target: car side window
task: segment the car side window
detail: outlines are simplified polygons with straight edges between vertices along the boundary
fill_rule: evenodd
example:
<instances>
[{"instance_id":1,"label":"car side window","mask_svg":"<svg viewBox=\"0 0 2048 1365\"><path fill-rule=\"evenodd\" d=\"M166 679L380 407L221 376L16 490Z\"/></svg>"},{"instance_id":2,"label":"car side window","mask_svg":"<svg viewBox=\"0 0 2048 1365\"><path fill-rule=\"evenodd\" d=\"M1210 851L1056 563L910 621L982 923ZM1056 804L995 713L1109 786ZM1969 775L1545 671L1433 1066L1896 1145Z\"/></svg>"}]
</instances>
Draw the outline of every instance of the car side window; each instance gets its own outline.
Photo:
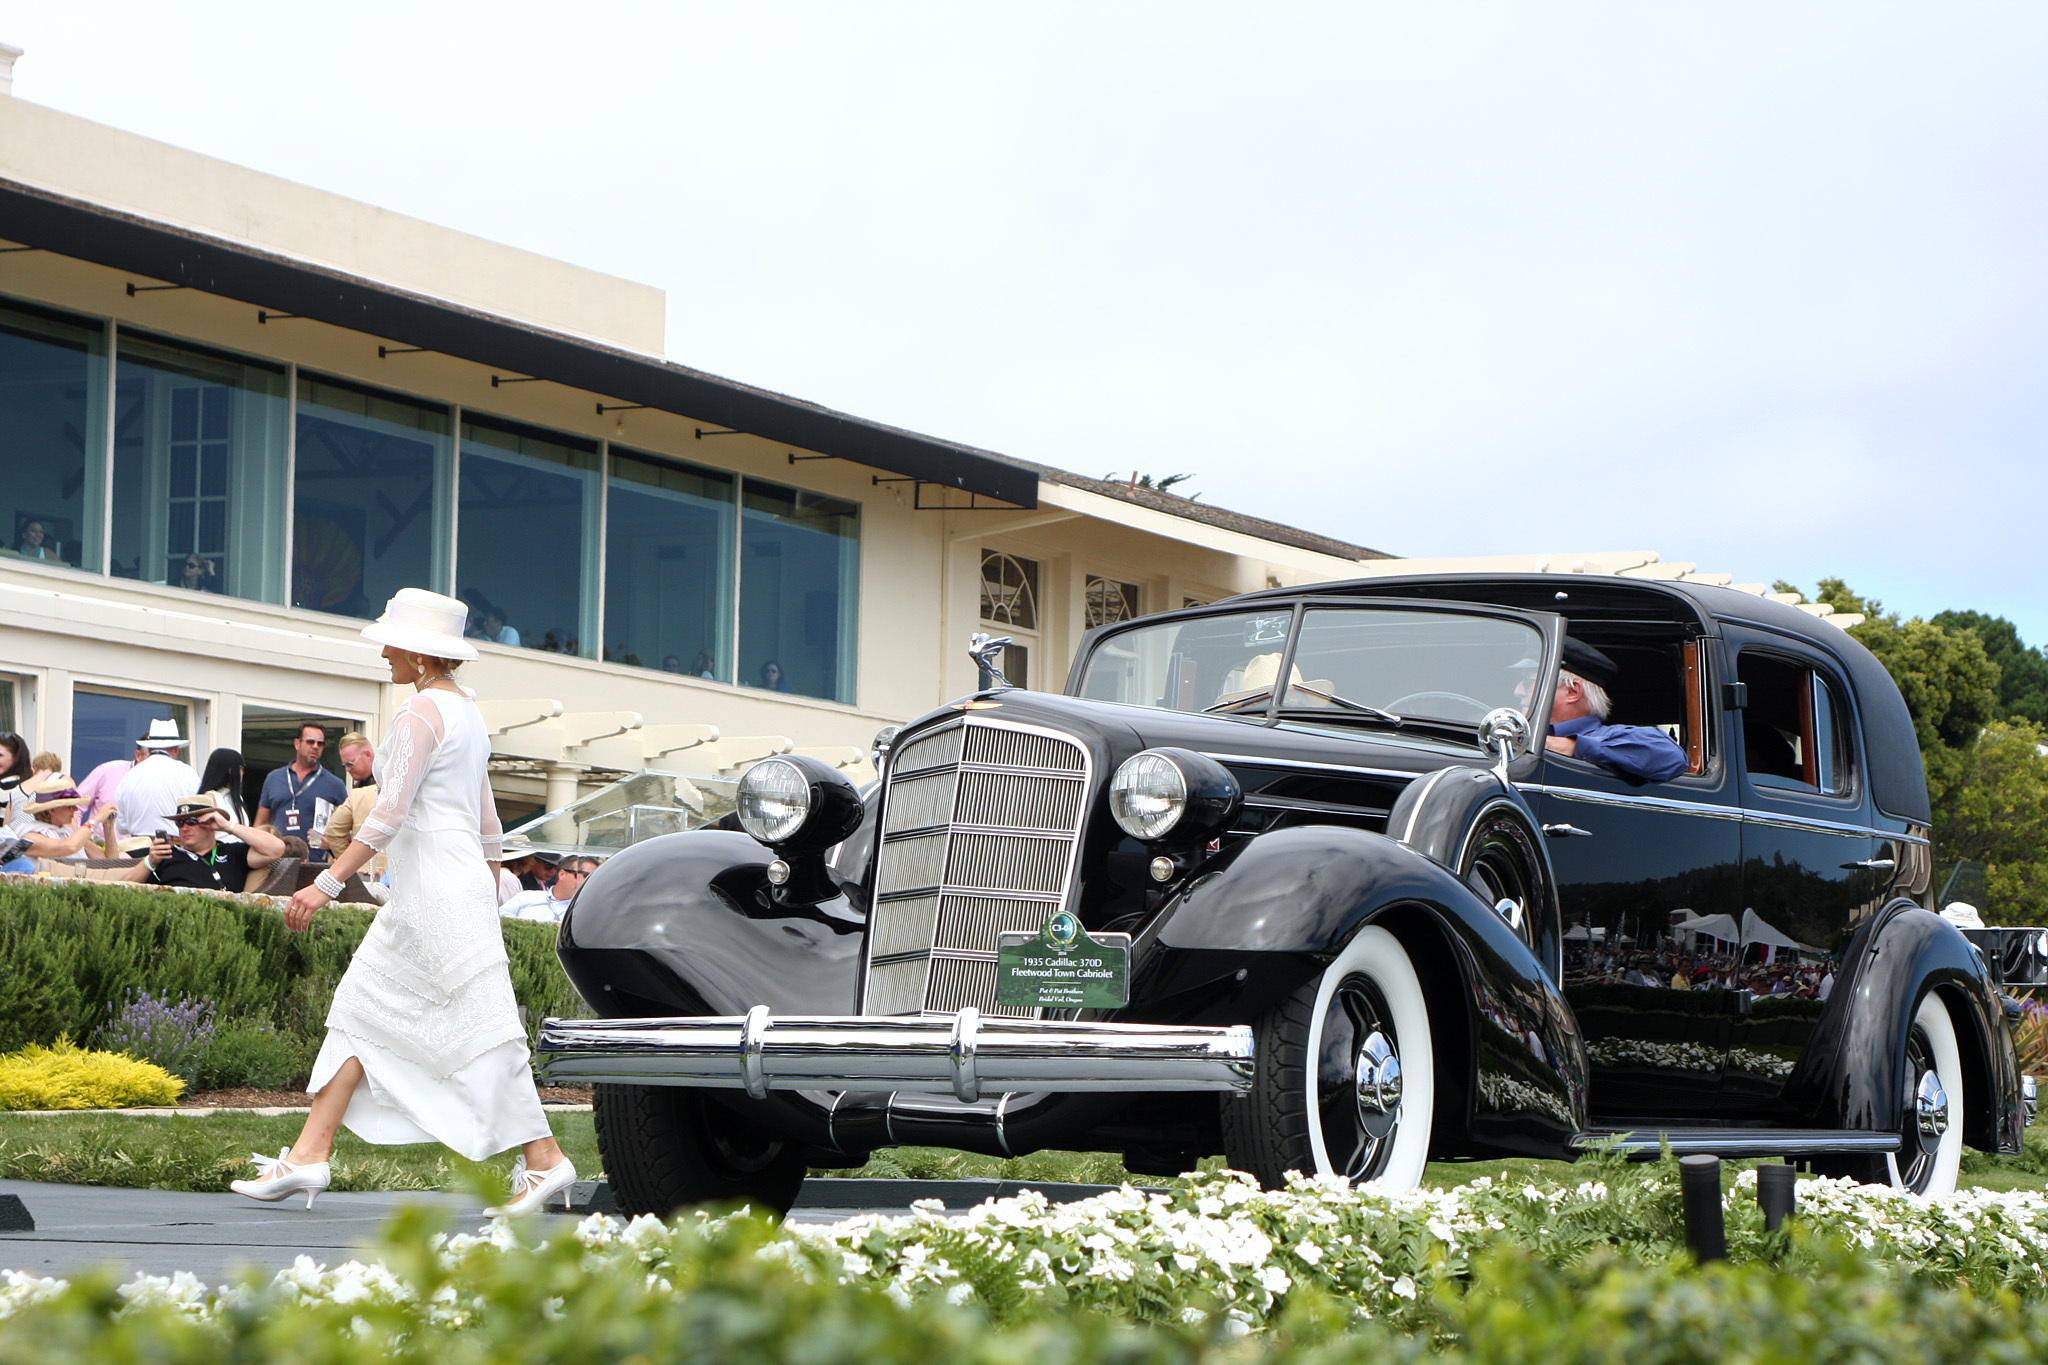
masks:
<instances>
[{"instance_id":1,"label":"car side window","mask_svg":"<svg viewBox=\"0 0 2048 1365\"><path fill-rule=\"evenodd\" d=\"M1837 796L1849 794L1853 787L1852 751L1847 732L1849 717L1838 683L1824 672L1792 658L1758 650L1743 650L1738 659L1737 675L1748 696L1742 720L1745 765L1754 786Z\"/></svg>"}]
</instances>

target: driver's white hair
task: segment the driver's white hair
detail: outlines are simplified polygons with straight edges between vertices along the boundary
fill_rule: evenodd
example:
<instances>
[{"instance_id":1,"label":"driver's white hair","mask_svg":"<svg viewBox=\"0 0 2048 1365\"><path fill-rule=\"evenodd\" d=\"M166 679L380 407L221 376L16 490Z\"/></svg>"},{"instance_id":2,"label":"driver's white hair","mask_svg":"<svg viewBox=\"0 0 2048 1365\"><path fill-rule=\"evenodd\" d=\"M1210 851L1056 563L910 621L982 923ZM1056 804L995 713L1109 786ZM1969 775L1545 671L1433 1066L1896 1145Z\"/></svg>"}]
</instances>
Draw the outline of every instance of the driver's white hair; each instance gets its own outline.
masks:
<instances>
[{"instance_id":1,"label":"driver's white hair","mask_svg":"<svg viewBox=\"0 0 2048 1365\"><path fill-rule=\"evenodd\" d=\"M1560 672L1560 684L1569 682L1578 684L1589 707L1596 718L1605 721L1611 710L1611 700L1604 688L1568 670Z\"/></svg>"}]
</instances>

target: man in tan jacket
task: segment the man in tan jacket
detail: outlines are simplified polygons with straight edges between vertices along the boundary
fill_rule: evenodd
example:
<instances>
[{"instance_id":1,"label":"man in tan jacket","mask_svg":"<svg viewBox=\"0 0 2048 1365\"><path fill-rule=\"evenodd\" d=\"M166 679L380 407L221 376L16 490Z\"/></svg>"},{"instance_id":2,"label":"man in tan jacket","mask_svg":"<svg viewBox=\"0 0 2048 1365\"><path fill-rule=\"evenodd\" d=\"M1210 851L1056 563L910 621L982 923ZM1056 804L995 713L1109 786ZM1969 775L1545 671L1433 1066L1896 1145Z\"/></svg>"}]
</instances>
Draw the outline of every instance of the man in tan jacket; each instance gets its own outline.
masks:
<instances>
[{"instance_id":1,"label":"man in tan jacket","mask_svg":"<svg viewBox=\"0 0 2048 1365\"><path fill-rule=\"evenodd\" d=\"M338 859L347 848L375 805L379 791L372 778L374 750L368 739L360 732L350 732L342 736L338 744L338 754L349 779L350 789L346 798L332 813L322 835L329 860ZM378 853L365 868L365 882L381 874L385 865L384 855Z\"/></svg>"}]
</instances>

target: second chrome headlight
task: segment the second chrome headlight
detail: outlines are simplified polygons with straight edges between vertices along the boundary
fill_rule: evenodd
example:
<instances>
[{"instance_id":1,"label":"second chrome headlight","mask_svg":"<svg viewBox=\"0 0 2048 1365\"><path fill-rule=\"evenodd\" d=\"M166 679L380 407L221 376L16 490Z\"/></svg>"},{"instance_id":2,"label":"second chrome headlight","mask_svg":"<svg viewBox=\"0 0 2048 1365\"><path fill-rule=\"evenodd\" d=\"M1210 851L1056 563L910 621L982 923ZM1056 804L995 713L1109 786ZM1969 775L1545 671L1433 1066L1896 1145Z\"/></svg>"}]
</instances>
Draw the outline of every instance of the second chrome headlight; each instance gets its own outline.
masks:
<instances>
[{"instance_id":1,"label":"second chrome headlight","mask_svg":"<svg viewBox=\"0 0 2048 1365\"><path fill-rule=\"evenodd\" d=\"M1109 794L1112 814L1119 826L1135 838L1149 842L1165 837L1179 822L1186 809L1187 782L1179 767L1163 754L1147 751L1126 760L1112 777Z\"/></svg>"},{"instance_id":2,"label":"second chrome headlight","mask_svg":"<svg viewBox=\"0 0 2048 1365\"><path fill-rule=\"evenodd\" d=\"M1204 754L1182 748L1168 747L1144 750L1124 762L1113 775L1109 789L1110 810L1118 825L1133 837L1151 844L1170 842L1176 846L1211 839L1227 830L1242 804L1242 792L1235 778L1218 762Z\"/></svg>"}]
</instances>

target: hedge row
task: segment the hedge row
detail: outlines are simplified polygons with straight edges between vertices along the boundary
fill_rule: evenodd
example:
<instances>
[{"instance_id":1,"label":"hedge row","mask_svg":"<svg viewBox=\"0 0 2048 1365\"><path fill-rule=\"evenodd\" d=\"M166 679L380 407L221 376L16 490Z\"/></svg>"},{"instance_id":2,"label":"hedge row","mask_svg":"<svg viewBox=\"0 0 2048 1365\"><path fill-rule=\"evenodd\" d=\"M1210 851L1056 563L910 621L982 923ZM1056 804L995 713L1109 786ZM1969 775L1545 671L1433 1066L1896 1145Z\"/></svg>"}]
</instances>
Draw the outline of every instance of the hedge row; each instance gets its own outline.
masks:
<instances>
[{"instance_id":1,"label":"hedge row","mask_svg":"<svg viewBox=\"0 0 2048 1365\"><path fill-rule=\"evenodd\" d=\"M109 884L11 882L0 886L0 1054L66 1037L89 1043L138 990L164 1001L205 1000L219 1029L270 1025L296 1043L307 1067L321 1039L332 992L376 912L355 906L331 906L318 914L308 932L295 934L285 927L280 909L270 904L201 895L179 895ZM555 957L553 926L503 920L514 990L532 1029L544 1016L576 1014L583 1008Z\"/></svg>"},{"instance_id":2,"label":"hedge row","mask_svg":"<svg viewBox=\"0 0 2048 1365\"><path fill-rule=\"evenodd\" d=\"M558 1365L645 1361L1010 1365L1345 1365L1442 1361L1475 1365L1710 1365L1845 1361L1865 1365L2029 1365L2048 1361L2048 1312L2039 1304L1887 1273L1839 1244L1818 1239L1799 1250L1797 1271L1760 1261L1696 1269L1683 1257L1600 1250L1564 1261L1502 1241L1473 1262L1469 1275L1420 1294L1417 1323L1361 1318L1339 1290L1301 1283L1260 1331L1194 1297L1145 1320L1047 1299L1027 1313L992 1313L977 1294L904 1293L848 1271L839 1254L749 1218L599 1227L534 1246L501 1223L486 1237L435 1238L423 1213L395 1222L376 1261L322 1269L306 1259L272 1279L216 1296L189 1275L56 1283L0 1271L0 1360L12 1365L209 1365L222 1361L356 1365L547 1362Z\"/></svg>"}]
</instances>

